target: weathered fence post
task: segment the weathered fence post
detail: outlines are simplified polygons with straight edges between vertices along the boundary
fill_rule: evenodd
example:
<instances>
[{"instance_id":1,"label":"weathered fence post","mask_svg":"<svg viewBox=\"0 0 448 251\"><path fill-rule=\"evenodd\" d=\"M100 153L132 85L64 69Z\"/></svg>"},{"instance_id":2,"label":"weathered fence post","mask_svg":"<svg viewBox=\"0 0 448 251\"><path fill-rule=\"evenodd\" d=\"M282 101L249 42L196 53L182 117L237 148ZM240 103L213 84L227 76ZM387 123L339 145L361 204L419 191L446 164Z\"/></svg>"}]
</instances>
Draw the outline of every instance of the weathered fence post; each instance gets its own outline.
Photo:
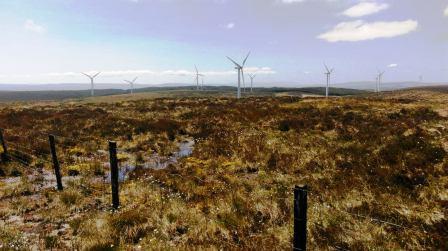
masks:
<instances>
[{"instance_id":1,"label":"weathered fence post","mask_svg":"<svg viewBox=\"0 0 448 251\"><path fill-rule=\"evenodd\" d=\"M117 150L117 146L116 142L112 141L109 141L110 166L111 170L111 179L112 199L112 204L114 209L118 209L119 205L119 172L118 167Z\"/></svg>"},{"instance_id":2,"label":"weathered fence post","mask_svg":"<svg viewBox=\"0 0 448 251\"><path fill-rule=\"evenodd\" d=\"M305 184L305 186L296 186L294 189L294 231L293 246L293 250L300 250L302 251L306 250L307 232L307 196L308 188Z\"/></svg>"},{"instance_id":3,"label":"weathered fence post","mask_svg":"<svg viewBox=\"0 0 448 251\"><path fill-rule=\"evenodd\" d=\"M63 190L62 179L61 180L60 166L57 155L55 141L55 136L53 135L49 135L49 140L51 153L52 157L53 165L57 183L57 188L60 192L61 191Z\"/></svg>"},{"instance_id":4,"label":"weathered fence post","mask_svg":"<svg viewBox=\"0 0 448 251\"><path fill-rule=\"evenodd\" d=\"M2 145L3 151L3 153L2 151L0 158L1 156L2 161L8 161L9 157L8 159L8 152L6 143L4 139L4 134L3 136L4 129L0 129L0 140Z\"/></svg>"}]
</instances>

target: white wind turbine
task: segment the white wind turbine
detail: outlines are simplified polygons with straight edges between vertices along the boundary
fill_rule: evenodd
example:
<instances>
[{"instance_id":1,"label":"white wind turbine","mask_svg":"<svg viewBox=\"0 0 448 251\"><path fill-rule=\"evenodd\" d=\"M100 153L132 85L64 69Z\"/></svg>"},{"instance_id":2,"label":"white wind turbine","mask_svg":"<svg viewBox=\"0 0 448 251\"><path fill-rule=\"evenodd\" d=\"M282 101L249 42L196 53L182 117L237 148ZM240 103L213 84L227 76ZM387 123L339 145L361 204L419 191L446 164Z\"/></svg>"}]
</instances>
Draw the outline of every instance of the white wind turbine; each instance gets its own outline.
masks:
<instances>
[{"instance_id":1,"label":"white wind turbine","mask_svg":"<svg viewBox=\"0 0 448 251\"><path fill-rule=\"evenodd\" d=\"M382 72L378 70L377 81L377 92L379 93L381 90L382 79L385 72L386 71L382 71Z\"/></svg>"},{"instance_id":2,"label":"white wind turbine","mask_svg":"<svg viewBox=\"0 0 448 251\"><path fill-rule=\"evenodd\" d=\"M379 78L377 74L375 77L375 82L376 80L375 84L376 82L375 92L378 93L379 91Z\"/></svg>"},{"instance_id":3,"label":"white wind turbine","mask_svg":"<svg viewBox=\"0 0 448 251\"><path fill-rule=\"evenodd\" d=\"M237 63L234 60L227 56L228 59L235 64L235 69L239 70L238 71L238 80L237 97L238 99L241 98L241 78L242 76L243 83L245 86L244 71L244 67L247 60L250 55L250 52L249 52L241 65Z\"/></svg>"},{"instance_id":4,"label":"white wind turbine","mask_svg":"<svg viewBox=\"0 0 448 251\"><path fill-rule=\"evenodd\" d=\"M81 73L84 75L88 77L91 81L91 96L94 96L94 79L102 72L99 72L93 75L90 75L85 73Z\"/></svg>"},{"instance_id":5,"label":"white wind turbine","mask_svg":"<svg viewBox=\"0 0 448 251\"><path fill-rule=\"evenodd\" d=\"M254 79L256 76L256 74L249 74L249 76L251 80L250 92L252 93L253 91L253 83Z\"/></svg>"},{"instance_id":6,"label":"white wind turbine","mask_svg":"<svg viewBox=\"0 0 448 251\"><path fill-rule=\"evenodd\" d=\"M131 88L131 94L135 93L134 92L134 87L135 83L138 78L139 77L135 77L132 81L127 80L123 80L127 83L130 84Z\"/></svg>"},{"instance_id":7,"label":"white wind turbine","mask_svg":"<svg viewBox=\"0 0 448 251\"><path fill-rule=\"evenodd\" d=\"M202 76L201 81L202 81L201 84L201 90L204 90L204 79L205 75L200 75Z\"/></svg>"},{"instance_id":8,"label":"white wind turbine","mask_svg":"<svg viewBox=\"0 0 448 251\"><path fill-rule=\"evenodd\" d=\"M331 75L334 71L334 68L331 69L331 71L325 63L324 65L326 69L326 72L323 74L326 74L327 79L326 80L326 98L328 98L329 94L329 90Z\"/></svg>"},{"instance_id":9,"label":"white wind turbine","mask_svg":"<svg viewBox=\"0 0 448 251\"><path fill-rule=\"evenodd\" d=\"M199 90L199 77L203 77L204 75L199 73L197 66L195 64L196 76L196 80L197 88L195 89Z\"/></svg>"}]
</instances>

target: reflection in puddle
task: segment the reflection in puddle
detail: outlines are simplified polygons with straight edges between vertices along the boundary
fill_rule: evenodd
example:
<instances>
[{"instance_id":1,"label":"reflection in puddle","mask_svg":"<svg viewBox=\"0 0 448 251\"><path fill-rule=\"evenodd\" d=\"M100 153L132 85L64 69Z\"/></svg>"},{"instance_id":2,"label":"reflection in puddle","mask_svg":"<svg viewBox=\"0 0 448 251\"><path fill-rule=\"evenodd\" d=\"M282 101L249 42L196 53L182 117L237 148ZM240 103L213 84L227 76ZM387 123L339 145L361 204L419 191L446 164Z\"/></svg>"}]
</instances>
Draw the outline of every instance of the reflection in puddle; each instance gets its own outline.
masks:
<instances>
[{"instance_id":1,"label":"reflection in puddle","mask_svg":"<svg viewBox=\"0 0 448 251\"><path fill-rule=\"evenodd\" d=\"M160 157L157 153L153 154L150 158L144 161L144 163L139 164L136 166L134 161L128 161L120 164L119 177L119 181L123 181L127 179L129 174L138 168L143 169L154 169L158 170L166 168L171 164L177 163L180 158L187 157L191 155L193 151L194 147L194 140L186 140L178 144L179 150L169 157ZM110 173L108 173L106 180L110 183Z\"/></svg>"}]
</instances>

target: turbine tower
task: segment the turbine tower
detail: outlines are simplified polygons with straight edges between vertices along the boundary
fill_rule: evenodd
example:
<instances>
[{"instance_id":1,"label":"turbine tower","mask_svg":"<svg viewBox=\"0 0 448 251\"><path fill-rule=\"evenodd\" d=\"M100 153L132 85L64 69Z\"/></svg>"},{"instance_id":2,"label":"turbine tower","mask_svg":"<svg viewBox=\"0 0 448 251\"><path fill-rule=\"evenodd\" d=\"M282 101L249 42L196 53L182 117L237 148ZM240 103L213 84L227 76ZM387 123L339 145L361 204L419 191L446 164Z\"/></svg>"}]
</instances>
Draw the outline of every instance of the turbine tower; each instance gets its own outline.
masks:
<instances>
[{"instance_id":1,"label":"turbine tower","mask_svg":"<svg viewBox=\"0 0 448 251\"><path fill-rule=\"evenodd\" d=\"M326 69L326 72L323 74L325 74L327 79L326 80L326 98L328 98L329 94L329 90L331 74L334 72L334 68L329 69L327 65L325 63L324 65Z\"/></svg>"},{"instance_id":2,"label":"turbine tower","mask_svg":"<svg viewBox=\"0 0 448 251\"><path fill-rule=\"evenodd\" d=\"M253 81L256 76L256 74L249 74L249 76L251 80L250 92L252 93L253 91Z\"/></svg>"},{"instance_id":3,"label":"turbine tower","mask_svg":"<svg viewBox=\"0 0 448 251\"><path fill-rule=\"evenodd\" d=\"M102 72L99 72L93 75L90 75L85 73L81 73L84 75L88 77L91 81L91 96L94 96L94 79Z\"/></svg>"},{"instance_id":4,"label":"turbine tower","mask_svg":"<svg viewBox=\"0 0 448 251\"><path fill-rule=\"evenodd\" d=\"M235 69L239 70L238 71L238 83L237 94L237 98L240 99L241 97L241 76L242 78L244 86L245 84L244 71L244 67L247 60L250 55L250 52L249 52L241 65L237 63L231 58L227 56L228 59L235 64Z\"/></svg>"},{"instance_id":5,"label":"turbine tower","mask_svg":"<svg viewBox=\"0 0 448 251\"><path fill-rule=\"evenodd\" d=\"M205 75L200 74L196 65L195 64L196 74L196 80L197 88L195 89L199 90L199 77L203 77Z\"/></svg>"},{"instance_id":6,"label":"turbine tower","mask_svg":"<svg viewBox=\"0 0 448 251\"><path fill-rule=\"evenodd\" d=\"M139 77L135 77L132 81L127 80L123 80L127 83L130 84L131 88L131 94L135 93L134 92L134 85L136 81L138 78Z\"/></svg>"},{"instance_id":7,"label":"turbine tower","mask_svg":"<svg viewBox=\"0 0 448 251\"><path fill-rule=\"evenodd\" d=\"M382 91L381 90L382 78L385 72L386 71L382 71L382 72L378 70L377 81L377 91L378 93Z\"/></svg>"},{"instance_id":8,"label":"turbine tower","mask_svg":"<svg viewBox=\"0 0 448 251\"><path fill-rule=\"evenodd\" d=\"M202 81L201 84L201 90L204 90L204 75L200 75L202 76L201 81Z\"/></svg>"},{"instance_id":9,"label":"turbine tower","mask_svg":"<svg viewBox=\"0 0 448 251\"><path fill-rule=\"evenodd\" d=\"M378 93L379 91L379 78L377 74L375 77L375 82L376 80L375 85L376 83L375 92Z\"/></svg>"}]
</instances>

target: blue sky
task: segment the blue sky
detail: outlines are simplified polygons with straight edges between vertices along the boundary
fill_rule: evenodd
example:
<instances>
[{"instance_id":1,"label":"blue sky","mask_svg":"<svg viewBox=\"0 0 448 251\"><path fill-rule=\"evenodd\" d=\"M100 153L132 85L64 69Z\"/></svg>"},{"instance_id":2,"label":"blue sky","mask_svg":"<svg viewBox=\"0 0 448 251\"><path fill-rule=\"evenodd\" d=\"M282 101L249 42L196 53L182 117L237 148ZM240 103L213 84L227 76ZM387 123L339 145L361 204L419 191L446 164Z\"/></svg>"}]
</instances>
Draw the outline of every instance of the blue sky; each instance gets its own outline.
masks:
<instances>
[{"instance_id":1,"label":"blue sky","mask_svg":"<svg viewBox=\"0 0 448 251\"><path fill-rule=\"evenodd\" d=\"M0 0L0 52L4 59L0 63L0 83L80 83L88 80L78 72L103 72L96 81L100 83L114 83L139 76L139 84L156 84L172 82L192 83L195 63L205 76L206 83L223 84L234 84L237 76L232 65L224 56L230 56L240 61L249 50L253 53L247 62L247 72L257 73L257 82L294 82L306 85L312 83L324 83L323 62L335 68L333 82L368 80L374 81L377 69L386 70L384 82L417 80L421 74L426 82L448 82L448 0L394 0L382 1L328 0L38 0Z\"/></svg>"}]
</instances>

